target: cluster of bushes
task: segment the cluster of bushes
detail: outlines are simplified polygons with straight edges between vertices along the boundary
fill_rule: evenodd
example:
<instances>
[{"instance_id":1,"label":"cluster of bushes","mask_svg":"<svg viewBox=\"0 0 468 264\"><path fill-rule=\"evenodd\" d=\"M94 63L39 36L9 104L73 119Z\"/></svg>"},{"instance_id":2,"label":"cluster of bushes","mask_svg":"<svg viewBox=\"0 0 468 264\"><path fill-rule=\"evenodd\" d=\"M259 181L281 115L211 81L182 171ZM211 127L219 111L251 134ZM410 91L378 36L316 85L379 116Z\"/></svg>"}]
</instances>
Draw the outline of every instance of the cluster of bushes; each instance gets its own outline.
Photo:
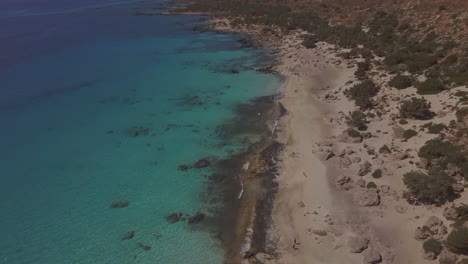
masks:
<instances>
[{"instance_id":1,"label":"cluster of bushes","mask_svg":"<svg viewBox=\"0 0 468 264\"><path fill-rule=\"evenodd\" d=\"M446 90L446 88L444 84L438 79L434 78L428 78L423 82L419 83L416 85L418 94L424 95L435 94L439 93L445 90Z\"/></svg>"},{"instance_id":2,"label":"cluster of bushes","mask_svg":"<svg viewBox=\"0 0 468 264\"><path fill-rule=\"evenodd\" d=\"M451 231L447 238L446 244L449 249L454 252L462 254L468 254L468 229L464 227L460 227L462 228L455 229Z\"/></svg>"},{"instance_id":3,"label":"cluster of bushes","mask_svg":"<svg viewBox=\"0 0 468 264\"><path fill-rule=\"evenodd\" d=\"M363 61L365 62L358 62L357 65L357 69L355 73L355 76L359 79L361 80L366 78L367 77L367 73L370 69L370 63L367 61Z\"/></svg>"},{"instance_id":4,"label":"cluster of bushes","mask_svg":"<svg viewBox=\"0 0 468 264\"><path fill-rule=\"evenodd\" d=\"M447 141L443 141L439 139L433 139L426 142L424 146L419 149L418 156L424 158L430 161L436 159L439 161L439 165L443 168L446 168L447 164L451 163L455 165L462 166L467 160L464 152L462 147L453 144Z\"/></svg>"},{"instance_id":5,"label":"cluster of bushes","mask_svg":"<svg viewBox=\"0 0 468 264\"><path fill-rule=\"evenodd\" d=\"M427 174L423 172L412 171L404 174L403 181L409 191L405 196L408 200L426 204L441 204L456 197L453 190L452 185L455 181L442 170L437 168L431 168Z\"/></svg>"},{"instance_id":6,"label":"cluster of bushes","mask_svg":"<svg viewBox=\"0 0 468 264\"><path fill-rule=\"evenodd\" d=\"M440 254L442 252L443 246L441 242L432 238L425 241L424 240L423 247L424 251L432 253L436 256Z\"/></svg>"},{"instance_id":7,"label":"cluster of bushes","mask_svg":"<svg viewBox=\"0 0 468 264\"><path fill-rule=\"evenodd\" d=\"M431 122L427 124L423 126L423 127L428 129L428 133L433 134L438 134L443 130L447 128L447 126L441 123L437 124L434 124Z\"/></svg>"},{"instance_id":8,"label":"cluster of bushes","mask_svg":"<svg viewBox=\"0 0 468 264\"><path fill-rule=\"evenodd\" d=\"M432 118L434 114L430 111L431 105L426 99L422 98L414 98L414 97L408 100L405 100L401 103L399 111L402 118L409 118L421 120L425 120L430 119Z\"/></svg>"},{"instance_id":9,"label":"cluster of bushes","mask_svg":"<svg viewBox=\"0 0 468 264\"><path fill-rule=\"evenodd\" d=\"M371 80L367 79L358 84L357 84L350 88L345 92L347 96L356 102L354 103L362 109L365 109L372 108L373 104L371 98L378 94L379 89Z\"/></svg>"}]
</instances>

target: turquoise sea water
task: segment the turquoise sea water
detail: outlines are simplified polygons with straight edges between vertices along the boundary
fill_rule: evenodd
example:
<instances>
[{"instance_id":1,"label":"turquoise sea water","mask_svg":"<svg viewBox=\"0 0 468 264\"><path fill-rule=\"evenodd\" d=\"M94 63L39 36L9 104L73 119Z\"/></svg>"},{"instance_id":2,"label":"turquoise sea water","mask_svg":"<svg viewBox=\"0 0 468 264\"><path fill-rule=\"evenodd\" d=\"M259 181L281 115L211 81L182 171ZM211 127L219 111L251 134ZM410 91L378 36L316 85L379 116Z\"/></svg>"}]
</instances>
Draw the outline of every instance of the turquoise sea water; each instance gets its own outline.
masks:
<instances>
[{"instance_id":1,"label":"turquoise sea water","mask_svg":"<svg viewBox=\"0 0 468 264\"><path fill-rule=\"evenodd\" d=\"M267 51L259 49L241 49L240 36L197 32L191 29L204 18L199 16L133 16L132 12L143 5L155 5L159 2L126 2L115 3L103 1L69 2L31 2L21 1L3 2L0 17L0 79L0 147L0 210L0 264L33 263L38 264L93 263L222 263L223 247L213 233L199 225L190 225L186 222L168 223L164 217L176 211L192 215L199 211L209 213L212 205L206 202L205 184L210 168L180 171L176 168L182 164L192 164L201 158L224 158L247 147L245 143L225 142L215 133L218 126L234 117L233 107L259 96L274 94L281 84L276 76L256 72L252 67L257 67ZM111 202L127 199L130 204L125 208L110 208ZM135 231L135 236L129 240L120 239L128 231ZM241 69L239 74L228 73L232 68ZM147 252L138 243L152 247ZM160 232L160 238L153 237L152 232Z\"/></svg>"}]
</instances>

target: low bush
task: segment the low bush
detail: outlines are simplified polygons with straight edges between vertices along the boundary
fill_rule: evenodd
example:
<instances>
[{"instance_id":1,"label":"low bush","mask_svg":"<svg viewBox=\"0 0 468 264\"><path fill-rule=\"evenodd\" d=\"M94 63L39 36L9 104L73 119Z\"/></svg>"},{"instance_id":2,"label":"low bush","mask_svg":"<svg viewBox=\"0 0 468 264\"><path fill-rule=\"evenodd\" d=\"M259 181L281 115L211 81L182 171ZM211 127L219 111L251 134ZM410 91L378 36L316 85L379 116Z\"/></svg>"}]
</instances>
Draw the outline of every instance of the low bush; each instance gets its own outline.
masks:
<instances>
[{"instance_id":1,"label":"low bush","mask_svg":"<svg viewBox=\"0 0 468 264\"><path fill-rule=\"evenodd\" d=\"M379 153L382 154L388 154L392 152L388 146L387 145L383 145L379 150Z\"/></svg>"},{"instance_id":2,"label":"low bush","mask_svg":"<svg viewBox=\"0 0 468 264\"><path fill-rule=\"evenodd\" d=\"M303 36L303 40L302 45L307 48L310 49L316 48L317 39L312 35L308 34Z\"/></svg>"},{"instance_id":3,"label":"low bush","mask_svg":"<svg viewBox=\"0 0 468 264\"><path fill-rule=\"evenodd\" d=\"M445 172L439 169L430 169L428 174L422 172L412 171L404 174L403 181L409 191L410 197L416 201L426 204L441 204L448 200L454 199L454 192L451 185L455 182L453 178L449 177Z\"/></svg>"},{"instance_id":4,"label":"low bush","mask_svg":"<svg viewBox=\"0 0 468 264\"><path fill-rule=\"evenodd\" d=\"M452 230L450 234L448 235L446 243L447 247L452 251L458 253L467 254L468 252L468 229L463 227L461 228Z\"/></svg>"},{"instance_id":5,"label":"low bush","mask_svg":"<svg viewBox=\"0 0 468 264\"><path fill-rule=\"evenodd\" d=\"M353 127L361 131L366 130L367 128L367 121L366 116L363 112L359 111L352 111L354 112L350 112L346 119L346 122L348 126Z\"/></svg>"},{"instance_id":6,"label":"low bush","mask_svg":"<svg viewBox=\"0 0 468 264\"><path fill-rule=\"evenodd\" d=\"M429 119L433 117L433 113L430 111L431 105L428 101L423 98L414 98L414 97L409 100L405 100L400 104L400 108L399 110L401 117L406 118L411 118L421 120L425 120Z\"/></svg>"},{"instance_id":7,"label":"low bush","mask_svg":"<svg viewBox=\"0 0 468 264\"><path fill-rule=\"evenodd\" d=\"M363 61L365 62L358 62L357 65L358 66L356 72L355 71L355 76L359 79L365 79L367 75L367 73L370 69L370 63L367 61Z\"/></svg>"},{"instance_id":8,"label":"low bush","mask_svg":"<svg viewBox=\"0 0 468 264\"><path fill-rule=\"evenodd\" d=\"M375 179L381 178L382 176L382 170L380 169L375 170L372 174L372 177Z\"/></svg>"},{"instance_id":9,"label":"low bush","mask_svg":"<svg viewBox=\"0 0 468 264\"><path fill-rule=\"evenodd\" d=\"M442 243L439 241L431 238L431 239L426 240L423 244L423 249L426 251L424 252L434 253L436 256L440 254L443 248Z\"/></svg>"},{"instance_id":10,"label":"low bush","mask_svg":"<svg viewBox=\"0 0 468 264\"><path fill-rule=\"evenodd\" d=\"M400 119L399 122L399 124L403 125L408 124L408 121L405 119Z\"/></svg>"},{"instance_id":11,"label":"low bush","mask_svg":"<svg viewBox=\"0 0 468 264\"><path fill-rule=\"evenodd\" d=\"M416 131L412 129L408 129L404 131L403 134L403 138L408 139L409 139L417 135L418 134L417 131Z\"/></svg>"},{"instance_id":12,"label":"low bush","mask_svg":"<svg viewBox=\"0 0 468 264\"><path fill-rule=\"evenodd\" d=\"M347 130L347 132L348 136L358 138L356 137L361 137L361 136L360 132L359 132L354 129L351 128Z\"/></svg>"},{"instance_id":13,"label":"low bush","mask_svg":"<svg viewBox=\"0 0 468 264\"><path fill-rule=\"evenodd\" d=\"M444 84L439 80L435 78L428 78L428 79L421 83L417 84L417 93L423 95L436 94L441 92L445 90L446 88Z\"/></svg>"},{"instance_id":14,"label":"low bush","mask_svg":"<svg viewBox=\"0 0 468 264\"><path fill-rule=\"evenodd\" d=\"M399 89L404 89L409 87L412 85L412 81L410 77L398 74L399 75L394 76L388 83L390 87L393 87Z\"/></svg>"},{"instance_id":15,"label":"low bush","mask_svg":"<svg viewBox=\"0 0 468 264\"><path fill-rule=\"evenodd\" d=\"M374 182L371 182L367 183L366 187L369 189L373 188L377 188L377 186Z\"/></svg>"},{"instance_id":16,"label":"low bush","mask_svg":"<svg viewBox=\"0 0 468 264\"><path fill-rule=\"evenodd\" d=\"M468 114L468 107L463 107L465 108L458 109L456 112L457 121L460 122L464 120L465 116L467 116Z\"/></svg>"}]
</instances>

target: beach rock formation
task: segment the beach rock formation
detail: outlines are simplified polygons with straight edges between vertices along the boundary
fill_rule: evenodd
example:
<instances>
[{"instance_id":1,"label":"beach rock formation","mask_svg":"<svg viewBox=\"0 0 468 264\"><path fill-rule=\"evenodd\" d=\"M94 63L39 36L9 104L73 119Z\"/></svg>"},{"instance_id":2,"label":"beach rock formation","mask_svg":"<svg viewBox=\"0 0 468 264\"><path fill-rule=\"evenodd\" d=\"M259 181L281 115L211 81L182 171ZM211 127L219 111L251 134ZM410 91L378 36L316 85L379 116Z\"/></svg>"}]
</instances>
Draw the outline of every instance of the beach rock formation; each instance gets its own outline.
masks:
<instances>
[{"instance_id":1,"label":"beach rock formation","mask_svg":"<svg viewBox=\"0 0 468 264\"><path fill-rule=\"evenodd\" d=\"M167 221L168 222L172 224L175 223L179 222L183 218L183 214L179 212L180 213L173 213L165 217Z\"/></svg>"},{"instance_id":2,"label":"beach rock formation","mask_svg":"<svg viewBox=\"0 0 468 264\"><path fill-rule=\"evenodd\" d=\"M194 163L194 167L197 168L203 168L207 167L212 163L207 159L202 159L198 160L198 161Z\"/></svg>"},{"instance_id":3,"label":"beach rock formation","mask_svg":"<svg viewBox=\"0 0 468 264\"><path fill-rule=\"evenodd\" d=\"M139 247L143 249L144 251L148 251L151 250L152 247L148 245L146 245L142 243L137 243Z\"/></svg>"},{"instance_id":4,"label":"beach rock formation","mask_svg":"<svg viewBox=\"0 0 468 264\"><path fill-rule=\"evenodd\" d=\"M443 216L448 220L452 220L458 218L459 215L458 214L454 205L452 205L450 206L445 208L443 212Z\"/></svg>"},{"instance_id":5,"label":"beach rock formation","mask_svg":"<svg viewBox=\"0 0 468 264\"><path fill-rule=\"evenodd\" d=\"M196 224L200 222L204 219L206 215L205 214L201 212L197 212L194 216L190 217L188 223L191 224Z\"/></svg>"},{"instance_id":6,"label":"beach rock formation","mask_svg":"<svg viewBox=\"0 0 468 264\"><path fill-rule=\"evenodd\" d=\"M362 176L360 177L367 175L370 171L371 173L371 167L372 167L370 163L367 161L365 162L364 163L360 165L358 173L358 176Z\"/></svg>"}]
</instances>

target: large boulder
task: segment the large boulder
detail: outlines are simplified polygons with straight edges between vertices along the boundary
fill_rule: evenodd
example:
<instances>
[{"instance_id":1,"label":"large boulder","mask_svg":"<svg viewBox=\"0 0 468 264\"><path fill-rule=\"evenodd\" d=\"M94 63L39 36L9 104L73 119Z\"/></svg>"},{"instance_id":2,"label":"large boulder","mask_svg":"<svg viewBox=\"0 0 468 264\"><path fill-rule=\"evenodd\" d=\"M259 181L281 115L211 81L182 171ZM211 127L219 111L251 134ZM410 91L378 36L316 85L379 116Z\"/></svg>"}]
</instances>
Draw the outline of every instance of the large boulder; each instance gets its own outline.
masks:
<instances>
[{"instance_id":1,"label":"large boulder","mask_svg":"<svg viewBox=\"0 0 468 264\"><path fill-rule=\"evenodd\" d=\"M344 168L349 167L352 163L352 162L348 156L343 156L345 157L340 158L338 162L339 166L342 168Z\"/></svg>"},{"instance_id":2,"label":"large boulder","mask_svg":"<svg viewBox=\"0 0 468 264\"><path fill-rule=\"evenodd\" d=\"M453 220L457 218L459 216L454 205L452 205L450 206L445 208L443 212L443 216L448 220Z\"/></svg>"},{"instance_id":3,"label":"large boulder","mask_svg":"<svg viewBox=\"0 0 468 264\"><path fill-rule=\"evenodd\" d=\"M369 242L366 238L362 237L359 237L355 236L357 237L352 237L348 240L347 244L349 249L351 253L360 253L365 250L368 246L368 242Z\"/></svg>"},{"instance_id":4,"label":"large boulder","mask_svg":"<svg viewBox=\"0 0 468 264\"><path fill-rule=\"evenodd\" d=\"M378 189L374 188L370 188L372 189L361 189L356 192L354 196L355 201L360 205L363 206L378 206L380 203L380 197Z\"/></svg>"}]
</instances>

